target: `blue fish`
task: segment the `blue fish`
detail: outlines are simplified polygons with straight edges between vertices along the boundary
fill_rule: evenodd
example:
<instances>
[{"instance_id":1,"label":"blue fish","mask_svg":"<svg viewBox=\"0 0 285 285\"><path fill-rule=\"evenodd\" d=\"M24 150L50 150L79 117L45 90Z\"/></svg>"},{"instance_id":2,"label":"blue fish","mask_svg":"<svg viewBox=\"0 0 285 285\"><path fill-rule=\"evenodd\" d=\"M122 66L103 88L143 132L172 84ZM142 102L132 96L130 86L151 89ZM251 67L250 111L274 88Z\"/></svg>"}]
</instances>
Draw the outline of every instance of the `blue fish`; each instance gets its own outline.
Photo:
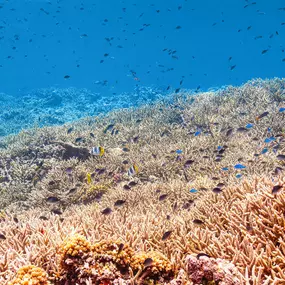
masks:
<instances>
[{"instance_id":1,"label":"blue fish","mask_svg":"<svg viewBox=\"0 0 285 285\"><path fill-rule=\"evenodd\" d=\"M264 148L261 152L261 154L264 154L268 152L268 148Z\"/></svg>"},{"instance_id":2,"label":"blue fish","mask_svg":"<svg viewBox=\"0 0 285 285\"><path fill-rule=\"evenodd\" d=\"M218 146L217 149L220 150L224 147L222 146Z\"/></svg>"},{"instance_id":3,"label":"blue fish","mask_svg":"<svg viewBox=\"0 0 285 285\"><path fill-rule=\"evenodd\" d=\"M236 178L241 178L242 176L242 174L236 174Z\"/></svg>"},{"instance_id":4,"label":"blue fish","mask_svg":"<svg viewBox=\"0 0 285 285\"><path fill-rule=\"evenodd\" d=\"M228 168L227 167L223 167L222 170L224 171L228 171Z\"/></svg>"},{"instance_id":5,"label":"blue fish","mask_svg":"<svg viewBox=\"0 0 285 285\"><path fill-rule=\"evenodd\" d=\"M266 138L264 141L265 143L269 143L276 140L276 138L274 137L268 137L270 138Z\"/></svg>"},{"instance_id":6,"label":"blue fish","mask_svg":"<svg viewBox=\"0 0 285 285\"><path fill-rule=\"evenodd\" d=\"M194 135L195 136L197 136L201 134L201 131L199 130L200 131L196 131Z\"/></svg>"},{"instance_id":7,"label":"blue fish","mask_svg":"<svg viewBox=\"0 0 285 285\"><path fill-rule=\"evenodd\" d=\"M253 127L254 125L252 123L248 123L246 126L247 129L249 129Z\"/></svg>"},{"instance_id":8,"label":"blue fish","mask_svg":"<svg viewBox=\"0 0 285 285\"><path fill-rule=\"evenodd\" d=\"M285 107L281 107L279 110L279 113L281 113L285 111Z\"/></svg>"},{"instance_id":9,"label":"blue fish","mask_svg":"<svg viewBox=\"0 0 285 285\"><path fill-rule=\"evenodd\" d=\"M236 169L244 169L247 167L241 164L237 164L233 167Z\"/></svg>"},{"instance_id":10,"label":"blue fish","mask_svg":"<svg viewBox=\"0 0 285 285\"><path fill-rule=\"evenodd\" d=\"M194 188L192 188L192 190L191 188L189 192L192 193L197 193L199 191Z\"/></svg>"},{"instance_id":11,"label":"blue fish","mask_svg":"<svg viewBox=\"0 0 285 285\"><path fill-rule=\"evenodd\" d=\"M268 132L271 132L272 129L269 127L267 129Z\"/></svg>"},{"instance_id":12,"label":"blue fish","mask_svg":"<svg viewBox=\"0 0 285 285\"><path fill-rule=\"evenodd\" d=\"M183 152L181 151L183 150L180 149L176 150L176 152L177 154L181 154Z\"/></svg>"}]
</instances>

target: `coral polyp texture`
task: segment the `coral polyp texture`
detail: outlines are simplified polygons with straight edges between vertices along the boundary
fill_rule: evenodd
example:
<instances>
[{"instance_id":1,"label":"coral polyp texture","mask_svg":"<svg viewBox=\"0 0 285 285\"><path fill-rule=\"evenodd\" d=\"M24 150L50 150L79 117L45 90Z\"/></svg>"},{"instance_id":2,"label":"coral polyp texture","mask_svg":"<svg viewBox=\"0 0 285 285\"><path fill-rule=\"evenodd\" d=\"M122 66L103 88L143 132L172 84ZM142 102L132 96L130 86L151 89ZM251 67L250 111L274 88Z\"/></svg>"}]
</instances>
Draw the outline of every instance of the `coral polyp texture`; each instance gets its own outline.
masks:
<instances>
[{"instance_id":1,"label":"coral polyp texture","mask_svg":"<svg viewBox=\"0 0 285 285\"><path fill-rule=\"evenodd\" d=\"M88 117L64 125L30 129L1 138L0 146L0 284L149 284L258 285L285 285L285 236L284 231L285 187L285 80L276 78L271 80L252 80L239 87L230 86L217 91L194 94L183 90L152 103L133 108L118 110L94 117Z\"/></svg>"}]
</instances>

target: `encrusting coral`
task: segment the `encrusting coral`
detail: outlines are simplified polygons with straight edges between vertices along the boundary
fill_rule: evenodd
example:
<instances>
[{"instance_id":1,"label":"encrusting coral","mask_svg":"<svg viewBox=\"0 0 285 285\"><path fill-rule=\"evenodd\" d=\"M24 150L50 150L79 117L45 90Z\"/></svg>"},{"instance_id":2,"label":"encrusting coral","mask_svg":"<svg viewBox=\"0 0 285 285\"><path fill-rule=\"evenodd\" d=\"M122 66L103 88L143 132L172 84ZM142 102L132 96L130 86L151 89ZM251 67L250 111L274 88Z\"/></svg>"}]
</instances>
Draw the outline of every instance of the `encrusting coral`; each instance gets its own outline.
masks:
<instances>
[{"instance_id":1,"label":"encrusting coral","mask_svg":"<svg viewBox=\"0 0 285 285\"><path fill-rule=\"evenodd\" d=\"M17 274L16 278L12 281L7 284L9 285L50 285L52 284L48 281L48 277L46 272L41 268L31 265L27 265L29 266L24 266L20 268L17 272Z\"/></svg>"}]
</instances>

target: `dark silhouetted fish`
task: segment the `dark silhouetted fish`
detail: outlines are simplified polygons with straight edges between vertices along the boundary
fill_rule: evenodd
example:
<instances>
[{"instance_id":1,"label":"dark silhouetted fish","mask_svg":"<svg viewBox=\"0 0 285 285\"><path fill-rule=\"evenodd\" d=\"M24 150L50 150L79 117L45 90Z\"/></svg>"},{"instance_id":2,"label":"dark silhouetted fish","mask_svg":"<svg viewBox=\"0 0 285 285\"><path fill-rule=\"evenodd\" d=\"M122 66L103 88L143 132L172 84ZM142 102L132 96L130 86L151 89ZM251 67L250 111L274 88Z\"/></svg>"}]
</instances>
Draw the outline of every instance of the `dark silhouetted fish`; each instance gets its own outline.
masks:
<instances>
[{"instance_id":1,"label":"dark silhouetted fish","mask_svg":"<svg viewBox=\"0 0 285 285\"><path fill-rule=\"evenodd\" d=\"M127 200L117 200L114 204L114 206L118 207L124 205L126 201Z\"/></svg>"},{"instance_id":2,"label":"dark silhouetted fish","mask_svg":"<svg viewBox=\"0 0 285 285\"><path fill-rule=\"evenodd\" d=\"M174 231L167 231L163 234L162 239L162 241L164 241L168 239L172 233Z\"/></svg>"},{"instance_id":3,"label":"dark silhouetted fish","mask_svg":"<svg viewBox=\"0 0 285 285\"><path fill-rule=\"evenodd\" d=\"M282 185L275 185L272 189L272 194L275 194L279 192L283 187Z\"/></svg>"},{"instance_id":4,"label":"dark silhouetted fish","mask_svg":"<svg viewBox=\"0 0 285 285\"><path fill-rule=\"evenodd\" d=\"M199 259L199 258L204 256L210 258L210 256L208 254L204 253L201 253L197 254L197 259Z\"/></svg>"},{"instance_id":5,"label":"dark silhouetted fish","mask_svg":"<svg viewBox=\"0 0 285 285\"><path fill-rule=\"evenodd\" d=\"M159 196L159 201L164 201L168 196L168 194L161 194L163 195Z\"/></svg>"},{"instance_id":6,"label":"dark silhouetted fish","mask_svg":"<svg viewBox=\"0 0 285 285\"><path fill-rule=\"evenodd\" d=\"M147 267L151 266L153 262L152 258L146 258L143 264L145 266L143 267Z\"/></svg>"},{"instance_id":7,"label":"dark silhouetted fish","mask_svg":"<svg viewBox=\"0 0 285 285\"><path fill-rule=\"evenodd\" d=\"M54 196L49 196L51 197L48 197L46 201L49 203L55 203L60 201L58 198Z\"/></svg>"},{"instance_id":8,"label":"dark silhouetted fish","mask_svg":"<svg viewBox=\"0 0 285 285\"><path fill-rule=\"evenodd\" d=\"M104 209L104 211L103 209L101 213L104 215L109 215L112 211L112 209L108 207Z\"/></svg>"}]
</instances>

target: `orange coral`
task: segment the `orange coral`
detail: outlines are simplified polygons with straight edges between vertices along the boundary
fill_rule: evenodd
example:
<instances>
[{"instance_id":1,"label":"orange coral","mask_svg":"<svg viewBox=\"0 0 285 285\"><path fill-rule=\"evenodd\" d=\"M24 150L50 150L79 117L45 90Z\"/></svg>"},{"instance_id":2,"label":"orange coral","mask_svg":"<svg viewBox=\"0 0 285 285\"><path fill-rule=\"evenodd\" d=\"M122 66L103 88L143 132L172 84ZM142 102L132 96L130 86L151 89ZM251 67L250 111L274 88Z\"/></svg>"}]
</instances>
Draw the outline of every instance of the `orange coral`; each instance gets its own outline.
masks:
<instances>
[{"instance_id":1,"label":"orange coral","mask_svg":"<svg viewBox=\"0 0 285 285\"><path fill-rule=\"evenodd\" d=\"M9 285L48 285L52 284L48 281L48 276L46 272L42 269L33 265L30 265L22 267L18 270L16 278L12 281L7 284Z\"/></svg>"}]
</instances>

